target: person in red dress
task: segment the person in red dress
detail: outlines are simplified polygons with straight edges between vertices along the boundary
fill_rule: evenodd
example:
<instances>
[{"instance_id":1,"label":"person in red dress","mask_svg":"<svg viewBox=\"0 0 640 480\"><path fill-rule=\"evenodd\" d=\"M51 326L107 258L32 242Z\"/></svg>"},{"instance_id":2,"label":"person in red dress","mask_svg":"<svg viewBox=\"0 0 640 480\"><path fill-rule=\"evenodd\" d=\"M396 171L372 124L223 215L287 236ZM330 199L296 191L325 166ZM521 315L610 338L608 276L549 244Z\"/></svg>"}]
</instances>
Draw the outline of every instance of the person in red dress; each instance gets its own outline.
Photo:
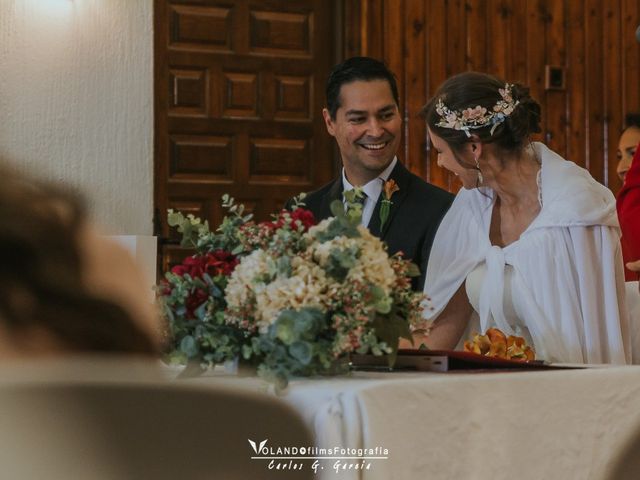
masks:
<instances>
[{"instance_id":1,"label":"person in red dress","mask_svg":"<svg viewBox=\"0 0 640 480\"><path fill-rule=\"evenodd\" d=\"M637 148L640 141L640 115L628 115L626 122L628 126L621 135L619 143L618 154L619 160L617 170L624 183L617 197L617 208L622 234L622 245L623 257L626 265L625 274L625 280L630 281L637 280L640 270L640 148Z\"/></svg>"}]
</instances>

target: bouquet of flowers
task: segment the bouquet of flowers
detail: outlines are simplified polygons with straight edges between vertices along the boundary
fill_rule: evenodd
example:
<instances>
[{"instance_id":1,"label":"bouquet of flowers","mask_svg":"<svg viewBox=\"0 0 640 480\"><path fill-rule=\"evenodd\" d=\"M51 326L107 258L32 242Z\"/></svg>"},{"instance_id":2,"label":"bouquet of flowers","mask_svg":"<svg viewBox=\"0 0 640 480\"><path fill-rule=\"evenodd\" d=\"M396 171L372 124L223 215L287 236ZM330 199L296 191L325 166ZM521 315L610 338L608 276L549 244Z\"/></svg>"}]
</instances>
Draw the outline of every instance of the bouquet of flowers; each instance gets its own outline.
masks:
<instances>
[{"instance_id":1,"label":"bouquet of flowers","mask_svg":"<svg viewBox=\"0 0 640 480\"><path fill-rule=\"evenodd\" d=\"M390 364L394 361L400 336L411 340L411 327L421 323L421 295L411 290L410 277L418 274L416 266L398 256L389 256L383 243L360 224L361 206L356 202L351 202L346 212L340 200L331 205L334 216L316 225L312 213L302 207L303 196L297 200L292 211L281 211L269 222L255 223L233 199L225 196L222 203L229 213L217 230L211 233L207 223L193 217L169 211L169 221L183 236L182 244L196 248L196 254L168 272L158 291L170 326L172 359L181 362L193 360L209 365L237 358L255 365L260 376L282 388L292 376L325 374L340 371L340 360L353 353L389 354Z\"/></svg>"}]
</instances>

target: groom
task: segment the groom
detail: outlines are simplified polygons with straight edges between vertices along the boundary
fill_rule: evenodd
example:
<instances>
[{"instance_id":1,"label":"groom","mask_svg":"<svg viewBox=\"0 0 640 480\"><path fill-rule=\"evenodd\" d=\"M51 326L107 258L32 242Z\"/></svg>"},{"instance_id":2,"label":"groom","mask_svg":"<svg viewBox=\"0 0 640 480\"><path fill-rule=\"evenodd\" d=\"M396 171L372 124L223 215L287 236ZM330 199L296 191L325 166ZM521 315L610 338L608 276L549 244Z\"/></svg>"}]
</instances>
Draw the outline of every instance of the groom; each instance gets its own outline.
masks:
<instances>
[{"instance_id":1,"label":"groom","mask_svg":"<svg viewBox=\"0 0 640 480\"><path fill-rule=\"evenodd\" d=\"M328 133L335 138L340 151L343 169L341 175L331 183L307 195L304 202L318 220L332 216L329 205L336 199L343 200L343 192L358 187L364 192L362 223L374 234L387 243L389 255L401 251L420 268L421 274L413 286L422 291L430 249L438 226L453 201L453 195L424 181L410 172L397 160L396 153L400 144L402 120L399 110L398 92L394 75L382 62L368 57L353 57L334 67L327 81L326 90L327 107L322 110Z\"/></svg>"}]
</instances>

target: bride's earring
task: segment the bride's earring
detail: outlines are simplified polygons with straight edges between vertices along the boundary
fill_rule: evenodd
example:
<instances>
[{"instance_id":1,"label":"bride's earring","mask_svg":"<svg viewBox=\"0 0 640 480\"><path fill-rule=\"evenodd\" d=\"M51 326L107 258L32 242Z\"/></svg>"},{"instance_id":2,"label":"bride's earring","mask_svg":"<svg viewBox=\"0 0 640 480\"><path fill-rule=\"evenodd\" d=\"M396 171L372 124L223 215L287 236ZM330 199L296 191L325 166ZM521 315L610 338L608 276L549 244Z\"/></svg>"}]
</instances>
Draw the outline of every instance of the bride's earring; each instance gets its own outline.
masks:
<instances>
[{"instance_id":1,"label":"bride's earring","mask_svg":"<svg viewBox=\"0 0 640 480\"><path fill-rule=\"evenodd\" d=\"M478 158L476 156L475 160L477 172L478 173L477 186L481 185L483 182L483 177L479 164Z\"/></svg>"}]
</instances>

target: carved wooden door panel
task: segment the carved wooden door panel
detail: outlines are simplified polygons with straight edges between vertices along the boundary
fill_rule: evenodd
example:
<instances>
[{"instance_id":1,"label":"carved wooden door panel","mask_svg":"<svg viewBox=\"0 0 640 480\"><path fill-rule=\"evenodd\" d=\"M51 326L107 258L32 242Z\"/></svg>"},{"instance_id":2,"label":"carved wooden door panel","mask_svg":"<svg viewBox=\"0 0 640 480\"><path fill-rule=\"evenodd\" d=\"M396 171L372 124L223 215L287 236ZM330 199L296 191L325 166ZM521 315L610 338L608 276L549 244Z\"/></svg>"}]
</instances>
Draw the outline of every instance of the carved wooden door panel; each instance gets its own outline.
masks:
<instances>
[{"instance_id":1,"label":"carved wooden door panel","mask_svg":"<svg viewBox=\"0 0 640 480\"><path fill-rule=\"evenodd\" d=\"M216 226L224 215L219 202L223 193L228 193L242 203L261 221L279 209L288 198L328 182L336 172L332 144L323 124L321 110L324 103L324 81L334 62L335 42L334 2L323 0L182 0L156 0L154 6L155 44L155 184L156 234L167 239L170 234L166 222L166 209L171 208L207 219ZM161 245L164 268L178 253L174 245Z\"/></svg>"}]
</instances>

